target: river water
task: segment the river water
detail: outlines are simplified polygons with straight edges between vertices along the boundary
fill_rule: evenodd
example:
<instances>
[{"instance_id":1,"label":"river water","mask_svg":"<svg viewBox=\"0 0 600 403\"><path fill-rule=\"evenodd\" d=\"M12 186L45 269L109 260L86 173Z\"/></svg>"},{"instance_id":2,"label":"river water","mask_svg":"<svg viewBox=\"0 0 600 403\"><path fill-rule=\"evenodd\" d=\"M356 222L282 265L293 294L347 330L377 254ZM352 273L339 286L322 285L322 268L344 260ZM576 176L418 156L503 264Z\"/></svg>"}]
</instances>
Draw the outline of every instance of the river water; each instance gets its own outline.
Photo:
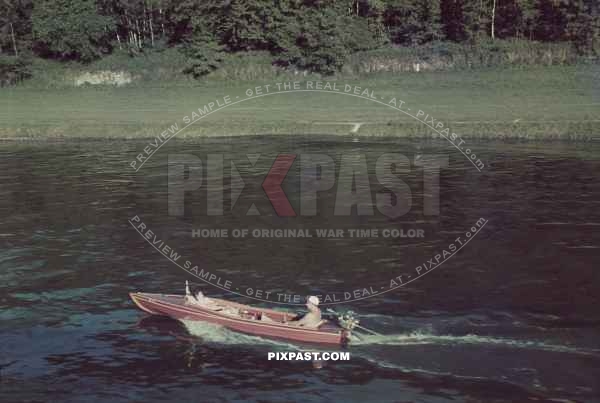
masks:
<instances>
[{"instance_id":1,"label":"river water","mask_svg":"<svg viewBox=\"0 0 600 403\"><path fill-rule=\"evenodd\" d=\"M500 402L561 399L590 402L600 400L600 271L600 144L473 143L469 145L485 165L481 171L444 140L415 141L283 136L279 137L243 137L170 142L135 172L129 165L147 144L142 141L14 143L0 144L0 246L0 392L2 401L247 401ZM284 305L296 296L315 294L341 299L334 309L356 311L363 325L383 335L358 338L350 347L350 362L327 362L319 369L310 362L267 361L267 352L324 349L241 335L216 327L148 316L134 307L127 294L133 291L181 293L186 279L207 295L301 312L301 305ZM352 197L337 191L349 182L355 193L374 196L386 191L377 182L377 159L387 153L400 153L411 163L408 169L393 171L410 188L411 210L398 217L388 217L375 208L351 209ZM224 189L202 187L175 197L169 187L168 159L188 155L204 161L204 185L216 178L205 162L210 158L222 158ZM336 169L331 186L317 195L315 215L301 215L303 173L298 163L305 154L329 155ZM270 201L261 186L279 154L299 156L284 179L281 192ZM448 157L448 165L440 170L439 185L424 183L425 169L418 163L434 155ZM176 266L186 261L216 276L211 285ZM262 236L262 230L305 230L312 238ZM151 244L157 239L181 256L174 264ZM227 230L227 237L192 237L193 230ZM278 216L272 203L282 205L285 196L296 215ZM425 214L426 203L439 199L439 214ZM453 243L460 246L450 257L434 258ZM220 193L223 215L208 213ZM342 232L324 239L315 235L319 228ZM169 202L183 207L183 215L169 214ZM383 230L403 232L405 237L382 237ZM187 181L200 171L189 169L180 180ZM234 238L231 233L247 228L249 236ZM349 237L350 230L364 229L362 237ZM322 179L331 167L321 167L315 174ZM144 239L147 229L157 238Z\"/></svg>"}]
</instances>

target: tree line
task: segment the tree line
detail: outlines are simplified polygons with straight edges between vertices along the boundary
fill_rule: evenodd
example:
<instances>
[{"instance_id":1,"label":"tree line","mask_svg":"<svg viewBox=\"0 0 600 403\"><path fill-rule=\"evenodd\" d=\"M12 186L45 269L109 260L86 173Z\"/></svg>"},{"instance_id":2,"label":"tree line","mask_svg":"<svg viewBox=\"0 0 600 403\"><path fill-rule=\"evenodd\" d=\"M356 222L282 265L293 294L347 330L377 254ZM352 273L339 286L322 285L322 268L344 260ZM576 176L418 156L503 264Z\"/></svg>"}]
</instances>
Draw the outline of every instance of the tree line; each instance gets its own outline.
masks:
<instances>
[{"instance_id":1,"label":"tree line","mask_svg":"<svg viewBox=\"0 0 600 403\"><path fill-rule=\"evenodd\" d=\"M391 45L416 46L435 41L474 42L482 40L511 39L552 42L567 41L581 54L592 54L600 48L600 1L596 0L212 0L0 0L0 52L4 56L32 55L47 58L88 62L120 49L134 55L176 46L187 54L193 62L187 69L194 75L206 74L217 67L225 53L254 50L270 51L275 63L328 73L340 68L349 53Z\"/></svg>"}]
</instances>

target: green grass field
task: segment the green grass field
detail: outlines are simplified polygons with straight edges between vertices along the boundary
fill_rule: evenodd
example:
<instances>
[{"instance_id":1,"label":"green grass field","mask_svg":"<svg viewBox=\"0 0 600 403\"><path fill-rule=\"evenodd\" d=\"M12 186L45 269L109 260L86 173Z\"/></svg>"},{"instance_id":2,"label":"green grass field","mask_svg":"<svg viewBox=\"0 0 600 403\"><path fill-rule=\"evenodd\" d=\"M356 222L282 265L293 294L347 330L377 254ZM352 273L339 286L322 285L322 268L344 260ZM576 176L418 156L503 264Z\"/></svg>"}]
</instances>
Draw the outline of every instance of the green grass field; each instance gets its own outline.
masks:
<instances>
[{"instance_id":1,"label":"green grass field","mask_svg":"<svg viewBox=\"0 0 600 403\"><path fill-rule=\"evenodd\" d=\"M422 110L464 138L493 138L568 139L589 140L600 139L600 66L579 66L529 67L525 69L503 69L468 71L389 74L376 74L356 79L338 80L338 87L346 84L368 88L387 103L392 97L401 99L412 112ZM244 98L246 89L266 84L274 86L274 82L199 82L195 85L161 82L125 87L92 87L49 89L18 87L0 89L0 137L5 139L20 138L129 138L153 137L175 123L182 127L182 118L208 103L229 95L232 100ZM433 131L405 114L369 100L332 93L296 92L277 94L238 103L210 115L180 132L179 137L214 135L272 134L283 133L328 133L346 135L355 127L351 123L363 123L354 135L433 136Z\"/></svg>"}]
</instances>

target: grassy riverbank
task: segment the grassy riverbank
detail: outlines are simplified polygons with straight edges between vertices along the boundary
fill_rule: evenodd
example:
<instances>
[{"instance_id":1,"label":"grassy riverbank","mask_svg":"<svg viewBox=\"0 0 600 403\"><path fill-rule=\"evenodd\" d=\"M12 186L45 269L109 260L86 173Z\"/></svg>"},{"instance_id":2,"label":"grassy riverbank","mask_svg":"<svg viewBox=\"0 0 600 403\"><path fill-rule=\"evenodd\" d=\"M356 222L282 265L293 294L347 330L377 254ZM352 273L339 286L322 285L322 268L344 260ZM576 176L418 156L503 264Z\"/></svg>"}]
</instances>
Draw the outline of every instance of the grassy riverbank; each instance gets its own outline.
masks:
<instances>
[{"instance_id":1,"label":"grassy riverbank","mask_svg":"<svg viewBox=\"0 0 600 403\"><path fill-rule=\"evenodd\" d=\"M339 79L338 83L368 88L387 101L394 97L405 102L405 107L413 111L422 110L464 138L600 139L600 73L595 65L579 66L558 66L460 71L405 73L379 73L352 79ZM50 89L24 87L5 88L0 91L0 137L5 139L64 138L134 138L153 137L195 110L210 102L228 95L235 101L236 96L244 97L246 89L279 81L229 81L211 82L161 82L157 86L89 87ZM434 133L428 127L405 115L377 103L362 99L330 93L303 92L280 94L246 101L213 114L183 131L178 137L214 135L271 134L284 133L317 133L348 134L357 128L355 135L430 136ZM363 123L358 129L353 123ZM297 81L309 79L299 76Z\"/></svg>"}]
</instances>

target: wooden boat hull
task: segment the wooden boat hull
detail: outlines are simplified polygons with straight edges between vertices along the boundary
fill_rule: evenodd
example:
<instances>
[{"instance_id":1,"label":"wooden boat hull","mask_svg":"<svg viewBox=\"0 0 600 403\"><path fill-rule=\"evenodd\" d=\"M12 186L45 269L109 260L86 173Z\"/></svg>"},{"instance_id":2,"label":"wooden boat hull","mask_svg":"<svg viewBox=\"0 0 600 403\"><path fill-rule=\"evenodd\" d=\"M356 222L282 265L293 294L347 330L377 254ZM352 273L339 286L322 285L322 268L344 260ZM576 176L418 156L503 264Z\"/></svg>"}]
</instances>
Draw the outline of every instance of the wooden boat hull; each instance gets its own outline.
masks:
<instances>
[{"instance_id":1,"label":"wooden boat hull","mask_svg":"<svg viewBox=\"0 0 600 403\"><path fill-rule=\"evenodd\" d=\"M250 316L257 314L266 315L273 320L267 322L249 318L229 315L221 310L210 309L202 306L187 304L185 296L181 295L155 294L137 292L130 294L131 299L141 310L154 315L164 315L180 320L200 321L220 325L232 330L252 335L310 343L337 345L344 345L349 341L350 332L336 325L326 324L316 329L293 326L285 322L295 319L295 315L278 311L253 307L217 299L213 299L219 306L244 311Z\"/></svg>"}]
</instances>

